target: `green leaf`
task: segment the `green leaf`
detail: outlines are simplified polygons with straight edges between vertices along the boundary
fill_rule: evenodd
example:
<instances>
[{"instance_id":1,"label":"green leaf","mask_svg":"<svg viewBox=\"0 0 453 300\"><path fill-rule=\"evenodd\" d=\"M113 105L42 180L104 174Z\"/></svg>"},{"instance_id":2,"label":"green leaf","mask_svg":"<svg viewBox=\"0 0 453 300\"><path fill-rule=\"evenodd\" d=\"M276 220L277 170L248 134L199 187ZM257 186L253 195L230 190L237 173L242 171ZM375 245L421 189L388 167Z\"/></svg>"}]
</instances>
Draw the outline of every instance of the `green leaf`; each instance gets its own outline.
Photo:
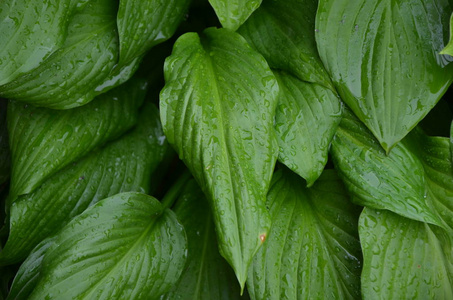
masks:
<instances>
[{"instance_id":1,"label":"green leaf","mask_svg":"<svg viewBox=\"0 0 453 300\"><path fill-rule=\"evenodd\" d=\"M119 65L123 65L142 55L152 47L168 39L173 35L187 10L190 2L189 0L168 0L163 2L156 0L121 0L119 6L117 19L120 43L120 58Z\"/></svg>"},{"instance_id":2,"label":"green leaf","mask_svg":"<svg viewBox=\"0 0 453 300\"><path fill-rule=\"evenodd\" d=\"M10 176L10 166L11 162L9 146L8 139L8 135L6 117L7 105L7 101L3 99L0 99L0 186L7 181Z\"/></svg>"},{"instance_id":3,"label":"green leaf","mask_svg":"<svg viewBox=\"0 0 453 300\"><path fill-rule=\"evenodd\" d=\"M276 112L276 129L278 141L280 147L279 160L306 180L310 187L321 174L327 161L330 144L341 118L342 106L335 93L319 85L301 81L286 73L282 72L274 72L278 81L280 89L279 102Z\"/></svg>"},{"instance_id":4,"label":"green leaf","mask_svg":"<svg viewBox=\"0 0 453 300\"><path fill-rule=\"evenodd\" d=\"M450 39L449 43L445 46L439 54L443 54L453 56L453 38L452 40L453 34L453 14L452 12L450 19Z\"/></svg>"},{"instance_id":5,"label":"green leaf","mask_svg":"<svg viewBox=\"0 0 453 300\"><path fill-rule=\"evenodd\" d=\"M238 29L247 19L261 4L262 0L208 0L214 9L223 27L234 31Z\"/></svg>"},{"instance_id":6,"label":"green leaf","mask_svg":"<svg viewBox=\"0 0 453 300\"><path fill-rule=\"evenodd\" d=\"M357 223L360 209L351 203L341 182L333 170L326 170L311 189L305 188L300 177L288 170L284 169L275 173L271 188L269 192L267 205L269 206L273 225L266 241L253 260L249 273L247 285L252 299L357 299L360 294L360 280L361 254L358 236Z\"/></svg>"},{"instance_id":7,"label":"green leaf","mask_svg":"<svg viewBox=\"0 0 453 300\"><path fill-rule=\"evenodd\" d=\"M358 204L378 209L386 209L406 217L438 225L446 228L453 227L453 177L451 169L451 157L449 153L449 143L447 138L425 136L418 127L400 143L396 145L389 155L385 154L378 142L360 121L349 112L344 113L343 119L332 142L332 155L335 166L344 182Z\"/></svg>"},{"instance_id":8,"label":"green leaf","mask_svg":"<svg viewBox=\"0 0 453 300\"><path fill-rule=\"evenodd\" d=\"M240 283L244 286L248 267L254 254L260 246L270 227L269 214L265 207L265 200L277 156L278 149L273 126L274 114L277 102L278 86L275 78L263 57L251 49L241 36L229 30L211 28L204 31L201 38L196 33L188 33L179 38L175 44L172 55L167 59L164 67L166 84L161 93L161 116L164 129L169 141L189 168L202 188L211 204L217 231L220 251L233 268Z\"/></svg>"},{"instance_id":9,"label":"green leaf","mask_svg":"<svg viewBox=\"0 0 453 300\"><path fill-rule=\"evenodd\" d=\"M117 137L131 127L137 122L138 114L137 108L141 105L146 91L143 81L135 80L125 85L100 96L94 101L85 106L70 110L62 111L55 111L50 109L38 108L13 102L8 107L8 125L12 157L11 194L15 196L32 192L50 176L67 165L109 140Z\"/></svg>"},{"instance_id":10,"label":"green leaf","mask_svg":"<svg viewBox=\"0 0 453 300\"><path fill-rule=\"evenodd\" d=\"M316 38L320 55L342 99L377 138L387 153L433 108L453 80L451 58L437 54L444 47L445 31L452 8L447 0L405 1L379 0L373 1L321 0L318 7L316 25L317 30Z\"/></svg>"},{"instance_id":11,"label":"green leaf","mask_svg":"<svg viewBox=\"0 0 453 300\"><path fill-rule=\"evenodd\" d=\"M224 259L220 256L215 235L214 224L207 200L194 180L190 180L182 189L173 210L186 230L188 242L188 254L186 264L183 272L179 281L162 299L166 299L170 300L175 299L216 299L221 300L240 299L240 288L235 278L234 272Z\"/></svg>"},{"instance_id":12,"label":"green leaf","mask_svg":"<svg viewBox=\"0 0 453 300\"><path fill-rule=\"evenodd\" d=\"M335 91L328 75L319 56L315 39L315 19L318 0L288 0L284 1L264 0L262 4L238 30L238 31L249 43L253 47L263 55L271 67L289 72L301 80L320 84Z\"/></svg>"},{"instance_id":13,"label":"green leaf","mask_svg":"<svg viewBox=\"0 0 453 300\"><path fill-rule=\"evenodd\" d=\"M19 292L29 282L35 286L27 299L71 299L75 298L110 299L157 299L171 287L178 279L184 266L186 255L186 239L183 227L178 222L174 213L165 208L154 198L140 193L124 193L102 200L74 219L55 236L48 248L44 250L42 261L34 275L40 277L35 282L17 279L12 289ZM24 274L34 266L24 264L18 274ZM38 252L43 245L37 247ZM29 273L27 278L33 278ZM35 263L29 260L28 264Z\"/></svg>"},{"instance_id":14,"label":"green leaf","mask_svg":"<svg viewBox=\"0 0 453 300\"><path fill-rule=\"evenodd\" d=\"M116 6L112 4L110 0L98 0L89 2L82 11L74 16L68 26L68 35L62 47L53 53L43 62L39 66L0 88L0 93L3 97L27 102L34 105L57 109L65 109L80 106L92 100L98 93L96 89L110 73L118 58L119 46L115 20L117 12Z\"/></svg>"},{"instance_id":15,"label":"green leaf","mask_svg":"<svg viewBox=\"0 0 453 300\"><path fill-rule=\"evenodd\" d=\"M359 229L364 258L362 277L362 294L364 299L453 299L453 268L452 235L445 232L437 227L424 223L407 219L391 212L365 208L360 218Z\"/></svg>"},{"instance_id":16,"label":"green leaf","mask_svg":"<svg viewBox=\"0 0 453 300\"><path fill-rule=\"evenodd\" d=\"M0 264L17 262L25 258L36 245L47 237L55 233L73 218L98 201L121 192L135 191L145 193L150 193L151 175L156 171L159 164L164 158L168 146L165 140L160 123L158 110L151 105L147 105L142 110L139 124L132 132L109 144L105 148L95 151L76 163L65 168L51 177L33 193L19 197L11 206L10 217L10 235L4 249L0 254Z\"/></svg>"}]
</instances>

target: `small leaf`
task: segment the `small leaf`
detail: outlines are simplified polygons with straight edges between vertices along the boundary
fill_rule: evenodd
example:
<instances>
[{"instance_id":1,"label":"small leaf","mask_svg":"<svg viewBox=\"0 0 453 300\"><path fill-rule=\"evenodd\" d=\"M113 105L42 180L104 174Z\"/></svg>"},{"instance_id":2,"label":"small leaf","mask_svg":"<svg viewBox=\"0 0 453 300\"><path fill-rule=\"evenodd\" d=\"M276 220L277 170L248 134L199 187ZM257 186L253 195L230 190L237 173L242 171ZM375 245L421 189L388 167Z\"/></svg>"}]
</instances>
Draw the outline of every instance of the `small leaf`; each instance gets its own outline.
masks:
<instances>
[{"instance_id":1,"label":"small leaf","mask_svg":"<svg viewBox=\"0 0 453 300\"><path fill-rule=\"evenodd\" d=\"M178 222L174 213L165 208L155 199L147 195L136 193L123 193L103 200L88 209L69 223L53 238L50 246L43 251L41 263L34 274L25 274L34 262L29 260L22 267L19 273L25 279L17 278L12 286L14 291L22 291L28 282L34 285L30 295L22 295L28 299L71 299L75 298L98 299L157 299L164 293L178 280L186 260L186 239L183 227ZM38 280L25 280L38 275ZM36 250L43 249L41 244ZM35 251L31 256L37 256Z\"/></svg>"},{"instance_id":2,"label":"small leaf","mask_svg":"<svg viewBox=\"0 0 453 300\"><path fill-rule=\"evenodd\" d=\"M247 19L260 5L263 0L208 0L214 9L223 27L234 31L238 29Z\"/></svg>"},{"instance_id":3,"label":"small leaf","mask_svg":"<svg viewBox=\"0 0 453 300\"><path fill-rule=\"evenodd\" d=\"M340 102L336 95L331 91L319 85L301 81L286 73L282 72L274 72L278 81L280 89L279 102L276 112L276 129L278 142L280 147L279 160L306 180L310 187L321 174L327 161L330 144L341 118L342 107Z\"/></svg>"},{"instance_id":4,"label":"small leaf","mask_svg":"<svg viewBox=\"0 0 453 300\"><path fill-rule=\"evenodd\" d=\"M63 111L55 111L50 109L38 108L13 102L8 106L8 129L9 129L12 160L11 193L14 197L20 195L32 192L50 176L67 165L109 140L117 137L136 123L138 115L137 109L142 103L145 93L143 81L136 80L100 96L96 100L89 104L79 108Z\"/></svg>"},{"instance_id":5,"label":"small leaf","mask_svg":"<svg viewBox=\"0 0 453 300\"><path fill-rule=\"evenodd\" d=\"M3 99L0 99L0 186L7 181L10 176L10 168L11 162L9 146L8 139L7 122L6 121L7 101Z\"/></svg>"},{"instance_id":6,"label":"small leaf","mask_svg":"<svg viewBox=\"0 0 453 300\"><path fill-rule=\"evenodd\" d=\"M335 166L344 182L358 204L378 209L386 209L412 219L438 225L445 228L452 227L453 213L453 208L451 204L453 199L453 176L451 172L448 138L428 137L418 128L400 143L395 146L388 156L380 147L378 142L360 121L349 112L345 112L342 121L332 142L332 155Z\"/></svg>"},{"instance_id":7,"label":"small leaf","mask_svg":"<svg viewBox=\"0 0 453 300\"><path fill-rule=\"evenodd\" d=\"M264 0L262 4L238 30L238 31L249 43L253 47L265 57L270 67L287 71L301 80L309 82L317 83L335 91L328 75L319 56L315 39L315 19L318 0L288 0L282 1Z\"/></svg>"},{"instance_id":8,"label":"small leaf","mask_svg":"<svg viewBox=\"0 0 453 300\"><path fill-rule=\"evenodd\" d=\"M4 249L0 254L0 264L17 262L25 258L36 245L47 237L55 233L73 218L84 211L87 207L107 197L123 192L135 191L145 193L150 193L150 183L151 174L157 171L158 166L166 153L167 147L160 123L158 110L151 105L147 105L142 110L140 122L132 132L109 144L103 149L95 151L76 163L65 168L51 177L33 193L19 197L11 206L10 217L10 234Z\"/></svg>"},{"instance_id":9,"label":"small leaf","mask_svg":"<svg viewBox=\"0 0 453 300\"><path fill-rule=\"evenodd\" d=\"M304 188L301 178L288 170L280 170L274 174L272 186L269 192L267 205L269 206L273 224L266 242L253 259L253 263L250 269L247 287L252 299L358 299L360 294L360 244L358 238L357 222L360 209L351 203L341 182L333 170L326 170L311 189Z\"/></svg>"},{"instance_id":10,"label":"small leaf","mask_svg":"<svg viewBox=\"0 0 453 300\"><path fill-rule=\"evenodd\" d=\"M388 211L380 211L369 208L365 208L360 218L359 229L364 258L362 277L362 294L365 299L453 299L453 268L452 235L435 226L405 218Z\"/></svg>"},{"instance_id":11,"label":"small leaf","mask_svg":"<svg viewBox=\"0 0 453 300\"><path fill-rule=\"evenodd\" d=\"M452 40L453 34L453 14L452 12L450 19L450 39L449 43L445 46L440 53L441 54L443 54L453 56L453 38Z\"/></svg>"},{"instance_id":12,"label":"small leaf","mask_svg":"<svg viewBox=\"0 0 453 300\"><path fill-rule=\"evenodd\" d=\"M277 102L278 88L276 80L263 57L251 49L240 35L226 29L210 29L205 30L201 38L196 33L189 33L180 37L175 44L172 55L167 59L164 67L166 84L161 94L160 106L164 132L203 190L211 204L221 253L234 269L240 283L244 286L248 267L253 256L262 243L261 237L265 236L270 226L269 215L265 206L265 200L277 156L278 149L273 128L274 113Z\"/></svg>"},{"instance_id":13,"label":"small leaf","mask_svg":"<svg viewBox=\"0 0 453 300\"><path fill-rule=\"evenodd\" d=\"M320 56L334 83L342 99L371 131L388 153L435 105L448 88L453 79L453 64L449 64L452 58L437 54L444 47L445 31L452 8L447 0L405 1L379 0L374 1L320 0L316 20L316 38Z\"/></svg>"}]
</instances>

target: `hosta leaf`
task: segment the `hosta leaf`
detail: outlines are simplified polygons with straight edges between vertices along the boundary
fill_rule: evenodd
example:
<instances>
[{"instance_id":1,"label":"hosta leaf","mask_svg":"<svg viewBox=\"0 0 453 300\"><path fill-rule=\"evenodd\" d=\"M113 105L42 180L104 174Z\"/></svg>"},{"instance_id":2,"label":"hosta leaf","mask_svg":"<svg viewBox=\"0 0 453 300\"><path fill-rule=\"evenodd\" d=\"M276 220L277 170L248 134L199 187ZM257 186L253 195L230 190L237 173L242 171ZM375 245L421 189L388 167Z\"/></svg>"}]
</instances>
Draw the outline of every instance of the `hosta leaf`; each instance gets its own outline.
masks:
<instances>
[{"instance_id":1,"label":"hosta leaf","mask_svg":"<svg viewBox=\"0 0 453 300\"><path fill-rule=\"evenodd\" d=\"M400 143L396 145L390 154L386 155L372 135L361 122L349 112L344 114L343 119L332 142L332 154L335 165L350 192L355 196L354 200L361 205L367 206L379 209L387 209L403 216L417 220L439 225L445 228L453 226L453 206L453 176L451 170L451 161L448 138L428 137L418 128Z\"/></svg>"},{"instance_id":2,"label":"hosta leaf","mask_svg":"<svg viewBox=\"0 0 453 300\"><path fill-rule=\"evenodd\" d=\"M165 1L153 0L121 0L119 7L117 19L120 43L120 60L119 65L126 64L135 58L142 55L153 46L166 40L172 36L187 10L190 0L169 0Z\"/></svg>"},{"instance_id":3,"label":"hosta leaf","mask_svg":"<svg viewBox=\"0 0 453 300\"><path fill-rule=\"evenodd\" d=\"M166 299L170 300L177 299L216 299L221 300L240 299L240 288L235 278L234 272L223 258L219 254L214 228L214 224L207 200L194 180L191 180L183 187L173 210L184 227L186 231L188 242L188 256L184 270L179 281L162 299Z\"/></svg>"},{"instance_id":4,"label":"hosta leaf","mask_svg":"<svg viewBox=\"0 0 453 300\"><path fill-rule=\"evenodd\" d=\"M277 155L277 148L273 125L278 89L276 80L263 57L251 49L240 35L225 29L210 28L204 31L201 37L194 33L185 34L176 41L172 55L165 62L165 75L166 85L161 94L161 116L164 129L169 141L189 168L202 188L211 204L217 231L220 251L234 269L239 281L243 287L246 277L248 265L266 235L270 225L269 215L265 207L265 199Z\"/></svg>"},{"instance_id":5,"label":"hosta leaf","mask_svg":"<svg viewBox=\"0 0 453 300\"><path fill-rule=\"evenodd\" d=\"M39 276L38 280L30 282L35 286L27 299L70 299L74 298L99 299L157 299L175 283L181 274L186 258L186 239L183 227L178 222L174 213L164 207L155 199L147 195L136 193L124 193L102 200L74 219L53 238L53 243L44 251L41 264L34 275ZM18 280L23 286L14 286L14 290L20 290L30 281ZM27 262L33 265L33 260ZM22 268L30 267L24 264ZM32 278L29 273L28 278Z\"/></svg>"},{"instance_id":6,"label":"hosta leaf","mask_svg":"<svg viewBox=\"0 0 453 300\"><path fill-rule=\"evenodd\" d=\"M78 158L110 139L115 138L135 124L138 116L137 109L142 102L145 93L144 84L141 80L136 80L100 96L94 101L85 106L70 110L62 111L55 111L50 109L38 108L13 102L8 107L8 123L12 156L12 194L16 196L32 192L48 177Z\"/></svg>"},{"instance_id":7,"label":"hosta leaf","mask_svg":"<svg viewBox=\"0 0 453 300\"><path fill-rule=\"evenodd\" d=\"M317 31L316 36L320 55L341 97L373 133L387 152L411 130L434 106L449 86L453 78L452 64L447 66L451 58L437 54L444 47L451 8L448 0L404 1L383 0L369 1L331 0L320 0L317 14L316 27Z\"/></svg>"},{"instance_id":8,"label":"hosta leaf","mask_svg":"<svg viewBox=\"0 0 453 300\"><path fill-rule=\"evenodd\" d=\"M453 268L452 235L447 233L435 226L405 218L388 211L381 211L365 208L360 218L359 229L364 258L362 277L362 294L365 299L453 299Z\"/></svg>"},{"instance_id":9,"label":"hosta leaf","mask_svg":"<svg viewBox=\"0 0 453 300\"><path fill-rule=\"evenodd\" d=\"M10 176L10 153L9 148L8 137L6 117L7 105L7 101L3 99L0 99L0 186L6 181L7 181Z\"/></svg>"},{"instance_id":10,"label":"hosta leaf","mask_svg":"<svg viewBox=\"0 0 453 300\"><path fill-rule=\"evenodd\" d=\"M55 52L36 68L0 88L0 94L7 98L20 100L38 106L44 106L49 108L64 109L82 105L90 101L98 94L95 89L101 84L110 73L117 60L119 46L115 22L117 10L110 0L96 0L90 2L82 11L74 16L68 26L68 36L61 48Z\"/></svg>"},{"instance_id":11,"label":"hosta leaf","mask_svg":"<svg viewBox=\"0 0 453 300\"><path fill-rule=\"evenodd\" d=\"M332 138L341 119L341 104L335 93L319 85L303 82L288 74L283 72L274 72L278 81L280 89L279 100L276 112L276 128L277 136L280 148L279 160L306 180L310 187L321 174L327 161L328 151Z\"/></svg>"},{"instance_id":12,"label":"hosta leaf","mask_svg":"<svg viewBox=\"0 0 453 300\"><path fill-rule=\"evenodd\" d=\"M445 47L440 53L441 54L447 54L451 56L453 56L453 38L452 40L453 34L453 14L452 12L450 19L450 40L448 44Z\"/></svg>"},{"instance_id":13,"label":"hosta leaf","mask_svg":"<svg viewBox=\"0 0 453 300\"><path fill-rule=\"evenodd\" d=\"M223 27L233 30L237 30L247 19L261 4L262 0L208 0L214 9Z\"/></svg>"},{"instance_id":14,"label":"hosta leaf","mask_svg":"<svg viewBox=\"0 0 453 300\"><path fill-rule=\"evenodd\" d=\"M32 249L45 238L58 230L73 218L84 211L87 207L105 198L122 192L135 191L145 193L150 193L151 175L155 171L166 153L167 145L161 128L158 110L147 104L142 110L141 117L139 124L132 132L109 144L104 148L93 152L75 164L67 167L51 177L33 193L19 197L11 206L10 217L10 234L4 250L0 254L0 263L13 263L25 258Z\"/></svg>"},{"instance_id":15,"label":"hosta leaf","mask_svg":"<svg viewBox=\"0 0 453 300\"><path fill-rule=\"evenodd\" d=\"M239 29L238 32L245 37L248 42L264 56L271 67L289 72L301 80L311 82L318 83L326 87L333 89L332 84L328 75L319 56L315 40L315 19L318 0L288 0L284 1L264 0L261 5Z\"/></svg>"},{"instance_id":16,"label":"hosta leaf","mask_svg":"<svg viewBox=\"0 0 453 300\"><path fill-rule=\"evenodd\" d=\"M351 203L341 182L333 170L326 170L312 188L305 188L300 177L288 170L280 170L274 174L273 182L268 195L268 204L272 219L272 227L266 242L254 258L249 274L247 286L252 299L357 299L360 294L360 244L358 239L357 222L360 209Z\"/></svg>"}]
</instances>

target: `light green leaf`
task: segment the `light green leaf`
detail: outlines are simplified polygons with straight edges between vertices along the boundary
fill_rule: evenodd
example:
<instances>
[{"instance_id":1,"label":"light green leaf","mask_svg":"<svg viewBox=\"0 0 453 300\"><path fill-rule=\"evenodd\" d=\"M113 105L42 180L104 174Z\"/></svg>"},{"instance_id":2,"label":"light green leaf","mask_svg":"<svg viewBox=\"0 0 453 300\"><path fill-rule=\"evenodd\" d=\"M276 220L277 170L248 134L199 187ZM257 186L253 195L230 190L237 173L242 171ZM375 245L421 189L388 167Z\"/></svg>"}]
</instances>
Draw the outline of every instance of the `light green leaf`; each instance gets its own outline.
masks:
<instances>
[{"instance_id":1,"label":"light green leaf","mask_svg":"<svg viewBox=\"0 0 453 300\"><path fill-rule=\"evenodd\" d=\"M70 110L62 111L55 111L50 109L38 108L13 102L8 107L8 125L12 157L11 194L15 196L32 192L50 176L67 165L109 140L117 137L136 123L138 116L138 108L142 102L146 91L143 81L134 80L127 84L100 96L94 101L85 106Z\"/></svg>"},{"instance_id":2,"label":"light green leaf","mask_svg":"<svg viewBox=\"0 0 453 300\"><path fill-rule=\"evenodd\" d=\"M214 9L223 27L234 31L238 29L247 19L261 4L262 0L208 0Z\"/></svg>"},{"instance_id":3,"label":"light green leaf","mask_svg":"<svg viewBox=\"0 0 453 300\"><path fill-rule=\"evenodd\" d=\"M158 110L151 105L146 105L142 110L139 124L132 132L109 144L105 148L95 151L76 163L65 168L48 179L33 193L19 197L11 206L10 215L10 234L4 249L0 254L0 264L10 264L24 259L37 244L60 229L73 218L98 201L121 192L135 191L145 193L150 193L151 174L157 171L162 172L158 167L166 154L167 146L160 123Z\"/></svg>"},{"instance_id":4,"label":"light green leaf","mask_svg":"<svg viewBox=\"0 0 453 300\"><path fill-rule=\"evenodd\" d=\"M117 12L116 6L112 4L110 0L95 0L89 2L82 11L74 16L68 26L67 37L63 45L36 68L21 76L9 83L0 87L0 95L6 98L27 102L34 105L57 109L65 109L80 106L90 101L98 94L96 87L101 84L110 73L118 58L119 47L115 21Z\"/></svg>"},{"instance_id":5,"label":"light green leaf","mask_svg":"<svg viewBox=\"0 0 453 300\"><path fill-rule=\"evenodd\" d=\"M245 282L248 267L254 254L260 246L270 227L269 214L265 207L265 200L277 156L278 149L273 126L274 114L277 102L278 86L275 78L263 57L251 49L241 36L229 30L211 28L204 31L201 38L195 33L188 33L179 38L175 44L172 55L165 61L165 75L166 85L161 93L161 116L164 129L169 141L189 168L202 188L211 204L217 231L220 251L233 268L242 286Z\"/></svg>"},{"instance_id":6,"label":"light green leaf","mask_svg":"<svg viewBox=\"0 0 453 300\"><path fill-rule=\"evenodd\" d=\"M362 294L364 299L453 299L453 268L452 235L447 233L435 226L405 218L388 211L380 211L369 208L365 208L360 218L359 227L360 238L362 245L364 259L362 277Z\"/></svg>"},{"instance_id":7,"label":"light green leaf","mask_svg":"<svg viewBox=\"0 0 453 300\"><path fill-rule=\"evenodd\" d=\"M263 55L271 67L289 72L301 80L320 84L335 91L328 75L319 56L315 39L315 19L318 0L288 0L284 1L264 0L262 4L238 30L238 33L245 37L249 44Z\"/></svg>"},{"instance_id":8,"label":"light green leaf","mask_svg":"<svg viewBox=\"0 0 453 300\"><path fill-rule=\"evenodd\" d=\"M119 65L123 65L128 63L137 57L142 55L153 46L166 40L172 36L183 18L189 6L190 0L168 0L164 1L156 0L121 0L119 6L117 19L120 43L120 58Z\"/></svg>"},{"instance_id":9,"label":"light green leaf","mask_svg":"<svg viewBox=\"0 0 453 300\"><path fill-rule=\"evenodd\" d=\"M344 113L343 119L332 142L332 157L340 176L358 204L378 209L387 209L406 217L438 225L446 228L453 227L453 178L451 170L451 157L449 153L449 144L447 138L425 136L418 127L400 143L396 145L389 155L385 154L378 142L360 121L349 112Z\"/></svg>"},{"instance_id":10,"label":"light green leaf","mask_svg":"<svg viewBox=\"0 0 453 300\"><path fill-rule=\"evenodd\" d=\"M451 56L453 56L453 38L452 40L453 34L453 14L452 12L450 19L450 40L448 44L445 47L440 53L441 54L447 54Z\"/></svg>"},{"instance_id":11,"label":"light green leaf","mask_svg":"<svg viewBox=\"0 0 453 300\"><path fill-rule=\"evenodd\" d=\"M409 132L435 105L453 80L453 71L450 57L439 55L439 51L444 47L444 41L448 38L445 34L452 8L447 0L406 1L380 0L372 1L320 0L316 20L316 38L320 56L343 100L376 137L387 152Z\"/></svg>"},{"instance_id":12,"label":"light green leaf","mask_svg":"<svg viewBox=\"0 0 453 300\"><path fill-rule=\"evenodd\" d=\"M6 117L7 105L7 101L3 99L0 99L0 186L7 181L10 176L10 166L11 162L9 146L8 139L8 135Z\"/></svg>"},{"instance_id":13,"label":"light green leaf","mask_svg":"<svg viewBox=\"0 0 453 300\"><path fill-rule=\"evenodd\" d=\"M284 169L276 172L269 192L267 205L269 206L273 224L267 240L254 258L249 273L247 287L252 299L357 299L360 294L360 258L361 254L358 236L357 224L360 208L353 205L349 200L346 192L341 182L333 170L326 170L311 189L305 188L300 177L288 170Z\"/></svg>"},{"instance_id":14,"label":"light green leaf","mask_svg":"<svg viewBox=\"0 0 453 300\"><path fill-rule=\"evenodd\" d=\"M321 174L327 161L330 144L341 118L342 105L336 95L331 91L319 85L301 81L286 73L282 72L274 72L278 81L280 89L279 102L276 112L276 129L278 142L280 147L279 160L306 180L310 187Z\"/></svg>"},{"instance_id":15,"label":"light green leaf","mask_svg":"<svg viewBox=\"0 0 453 300\"><path fill-rule=\"evenodd\" d=\"M33 283L34 287L28 299L71 299L75 298L94 299L157 299L177 281L183 269L186 257L186 239L183 227L178 222L174 213L165 208L155 199L147 195L136 193L123 193L103 200L88 209L69 223L54 237L50 246L44 252L39 269L34 275L40 277ZM15 286L13 290L20 291L25 286ZM18 280L17 284L30 282L26 280ZM26 264L21 268L29 268ZM37 246L38 252L41 246ZM18 273L23 274L25 270Z\"/></svg>"},{"instance_id":16,"label":"light green leaf","mask_svg":"<svg viewBox=\"0 0 453 300\"><path fill-rule=\"evenodd\" d=\"M166 299L170 300L177 299L204 299L209 300L213 299L220 300L240 299L240 288L235 278L234 272L224 259L220 256L215 235L214 224L207 200L194 180L190 180L181 190L180 195L173 210L184 227L186 231L188 242L188 255L185 267L180 279L176 285L161 299Z\"/></svg>"}]
</instances>

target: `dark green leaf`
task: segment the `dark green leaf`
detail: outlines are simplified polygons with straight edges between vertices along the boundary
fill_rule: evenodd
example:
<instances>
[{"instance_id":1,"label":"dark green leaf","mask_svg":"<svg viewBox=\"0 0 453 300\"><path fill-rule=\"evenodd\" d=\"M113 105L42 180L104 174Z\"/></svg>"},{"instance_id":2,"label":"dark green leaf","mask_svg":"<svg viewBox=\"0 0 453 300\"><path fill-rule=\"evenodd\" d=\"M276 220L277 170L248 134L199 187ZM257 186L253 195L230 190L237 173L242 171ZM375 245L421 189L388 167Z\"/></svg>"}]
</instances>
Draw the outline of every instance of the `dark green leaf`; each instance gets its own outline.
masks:
<instances>
[{"instance_id":1,"label":"dark green leaf","mask_svg":"<svg viewBox=\"0 0 453 300\"><path fill-rule=\"evenodd\" d=\"M42 260L38 266L36 260L29 260L21 268L12 290L21 292L28 284L33 285L30 295L21 294L28 299L71 299L75 298L96 299L157 299L164 293L178 280L186 260L186 239L183 227L178 222L174 213L165 208L155 199L147 195L136 193L123 193L103 200L88 209L69 223L49 242L45 239L44 244L51 244L43 251L42 244L36 248L42 255L32 254Z\"/></svg>"},{"instance_id":2,"label":"dark green leaf","mask_svg":"<svg viewBox=\"0 0 453 300\"><path fill-rule=\"evenodd\" d=\"M453 34L453 14L452 12L450 19L450 40L448 44L445 47L440 53L441 54L447 54L451 56L453 56L453 38L452 40Z\"/></svg>"},{"instance_id":3,"label":"dark green leaf","mask_svg":"<svg viewBox=\"0 0 453 300\"><path fill-rule=\"evenodd\" d=\"M366 299L453 299L453 268L452 235L435 226L405 218L388 211L382 211L365 208L360 218L359 229L364 258L362 277L362 296Z\"/></svg>"},{"instance_id":4,"label":"dark green leaf","mask_svg":"<svg viewBox=\"0 0 453 300\"><path fill-rule=\"evenodd\" d=\"M322 86L301 81L286 73L282 72L274 72L278 80L280 89L279 102L276 112L276 129L278 142L280 147L279 160L306 180L310 187L321 174L327 161L328 151L331 142L341 118L341 104L335 93Z\"/></svg>"},{"instance_id":5,"label":"dark green leaf","mask_svg":"<svg viewBox=\"0 0 453 300\"><path fill-rule=\"evenodd\" d=\"M145 193L150 193L151 174L156 171L166 152L167 146L162 130L157 109L148 104L142 110L139 124L132 132L109 144L105 148L93 152L75 164L67 167L51 177L33 193L19 197L11 206L10 217L10 235L4 250L0 254L0 263L10 263L19 261L25 258L34 247L45 238L53 234L88 207L102 199L122 192L135 191Z\"/></svg>"},{"instance_id":6,"label":"dark green leaf","mask_svg":"<svg viewBox=\"0 0 453 300\"><path fill-rule=\"evenodd\" d=\"M233 30L237 30L247 19L261 4L262 0L208 0L214 9L223 27Z\"/></svg>"},{"instance_id":7,"label":"dark green leaf","mask_svg":"<svg viewBox=\"0 0 453 300\"><path fill-rule=\"evenodd\" d=\"M238 32L245 37L247 41L265 57L271 67L289 72L293 75L304 81L318 83L330 89L334 90L333 86L320 58L316 47L315 36L315 18L318 0L288 0L284 1L264 0L261 5L239 29Z\"/></svg>"},{"instance_id":8,"label":"dark green leaf","mask_svg":"<svg viewBox=\"0 0 453 300\"><path fill-rule=\"evenodd\" d=\"M194 180L190 180L182 189L175 206L174 211L182 224L186 230L188 242L188 254L186 265L179 281L162 299L204 299L209 300L213 299L220 300L240 299L240 288L235 278L234 272L224 259L220 256L216 239L213 220L207 200Z\"/></svg>"},{"instance_id":9,"label":"dark green leaf","mask_svg":"<svg viewBox=\"0 0 453 300\"><path fill-rule=\"evenodd\" d=\"M118 136L136 123L138 115L137 109L142 102L146 91L143 82L139 80L135 80L106 94L101 95L94 101L85 106L70 110L62 111L55 111L50 109L38 108L13 102L8 107L8 129L9 129L12 160L11 193L15 196L32 192L50 176L70 163L74 161L98 146Z\"/></svg>"},{"instance_id":10,"label":"dark green leaf","mask_svg":"<svg viewBox=\"0 0 453 300\"><path fill-rule=\"evenodd\" d=\"M288 170L281 170L274 174L273 182L268 195L268 202L273 224L267 240L254 258L249 274L247 286L252 299L357 299L360 294L360 244L358 239L357 222L360 209L351 203L341 182L333 170L326 170L311 189L304 188L300 177Z\"/></svg>"},{"instance_id":11,"label":"dark green leaf","mask_svg":"<svg viewBox=\"0 0 453 300\"><path fill-rule=\"evenodd\" d=\"M276 159L278 149L273 126L274 114L277 102L278 88L276 80L263 57L251 49L240 35L226 29L218 29L210 28L205 31L201 38L196 33L188 33L179 38L175 44L172 55L166 60L165 67L166 85L161 94L161 116L164 129L169 141L189 168L202 188L211 204L217 231L220 251L234 269L240 283L244 286L248 267L254 254L260 246L270 227L269 215L265 207L265 200Z\"/></svg>"},{"instance_id":12,"label":"dark green leaf","mask_svg":"<svg viewBox=\"0 0 453 300\"><path fill-rule=\"evenodd\" d=\"M7 181L10 176L10 166L11 162L9 146L8 139L8 135L6 118L7 106L7 101L3 99L0 99L0 186ZM1 187L0 190L1 192Z\"/></svg>"},{"instance_id":13,"label":"dark green leaf","mask_svg":"<svg viewBox=\"0 0 453 300\"><path fill-rule=\"evenodd\" d=\"M447 38L448 21L452 8L447 0L406 1L378 0L374 1L320 0L317 12L316 35L320 56L331 75L341 97L377 138L382 146L387 152L409 132L435 105L453 80L453 64L448 65L451 58L438 54Z\"/></svg>"}]
</instances>

